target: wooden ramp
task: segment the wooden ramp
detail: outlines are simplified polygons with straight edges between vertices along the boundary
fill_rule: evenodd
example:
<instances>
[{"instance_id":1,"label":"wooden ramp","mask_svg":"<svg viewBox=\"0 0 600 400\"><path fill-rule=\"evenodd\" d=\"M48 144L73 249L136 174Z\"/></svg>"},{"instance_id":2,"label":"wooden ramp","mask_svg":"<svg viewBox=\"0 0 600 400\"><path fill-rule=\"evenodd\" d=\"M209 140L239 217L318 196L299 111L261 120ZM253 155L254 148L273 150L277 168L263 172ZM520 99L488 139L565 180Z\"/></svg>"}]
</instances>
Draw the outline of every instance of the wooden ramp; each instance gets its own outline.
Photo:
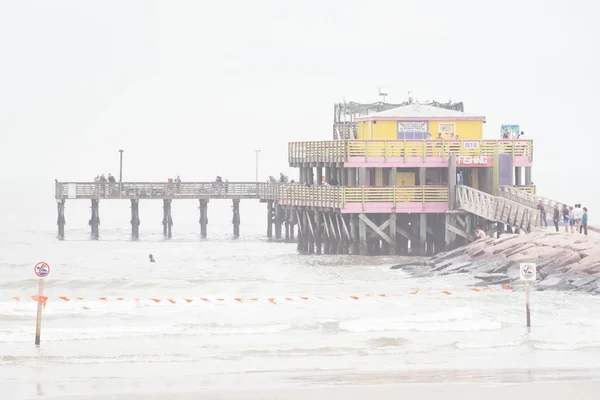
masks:
<instances>
[{"instance_id":1,"label":"wooden ramp","mask_svg":"<svg viewBox=\"0 0 600 400\"><path fill-rule=\"evenodd\" d=\"M536 209L524 204L502 197L496 197L491 195L466 186L461 185L456 187L457 193L457 204L458 208L471 213L488 220L501 223L529 232L539 226L539 213Z\"/></svg>"}]
</instances>

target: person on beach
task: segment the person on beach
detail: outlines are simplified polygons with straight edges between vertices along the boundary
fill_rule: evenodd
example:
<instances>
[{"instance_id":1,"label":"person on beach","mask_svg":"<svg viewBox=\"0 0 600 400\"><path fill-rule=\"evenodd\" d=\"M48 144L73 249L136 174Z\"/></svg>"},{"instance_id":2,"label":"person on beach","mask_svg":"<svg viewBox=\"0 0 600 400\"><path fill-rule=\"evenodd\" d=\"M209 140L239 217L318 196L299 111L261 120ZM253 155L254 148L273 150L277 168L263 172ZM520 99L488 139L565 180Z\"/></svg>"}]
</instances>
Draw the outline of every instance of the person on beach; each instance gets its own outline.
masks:
<instances>
[{"instance_id":1,"label":"person on beach","mask_svg":"<svg viewBox=\"0 0 600 400\"><path fill-rule=\"evenodd\" d=\"M581 225L583 213L583 211L581 208L581 204L576 204L574 210L573 209L574 227L576 232L580 232Z\"/></svg>"},{"instance_id":2,"label":"person on beach","mask_svg":"<svg viewBox=\"0 0 600 400\"><path fill-rule=\"evenodd\" d=\"M564 204L562 209L564 228L565 226L565 233L568 233L569 223L569 210L566 204Z\"/></svg>"},{"instance_id":3,"label":"person on beach","mask_svg":"<svg viewBox=\"0 0 600 400\"><path fill-rule=\"evenodd\" d=\"M582 233L582 229L585 236L589 235L588 234L587 226L588 224L588 211L586 207L584 207L583 210L582 220L581 224L580 233Z\"/></svg>"},{"instance_id":4,"label":"person on beach","mask_svg":"<svg viewBox=\"0 0 600 400\"><path fill-rule=\"evenodd\" d=\"M574 232L575 219L574 216L574 210L573 206L569 206L569 224L571 232L572 235Z\"/></svg>"},{"instance_id":5,"label":"person on beach","mask_svg":"<svg viewBox=\"0 0 600 400\"><path fill-rule=\"evenodd\" d=\"M537 207L539 211L540 215L540 226L543 227L547 227L546 212L541 200L539 200L538 203Z\"/></svg>"},{"instance_id":6,"label":"person on beach","mask_svg":"<svg viewBox=\"0 0 600 400\"><path fill-rule=\"evenodd\" d=\"M152 254L149 254L149 260L151 263L155 262L155 260Z\"/></svg>"},{"instance_id":7,"label":"person on beach","mask_svg":"<svg viewBox=\"0 0 600 400\"><path fill-rule=\"evenodd\" d=\"M478 228L476 228L475 231L475 236L476 240L483 239L487 238L485 233L482 229Z\"/></svg>"},{"instance_id":8,"label":"person on beach","mask_svg":"<svg viewBox=\"0 0 600 400\"><path fill-rule=\"evenodd\" d=\"M553 206L553 222L557 233L558 231L559 233L559 228L560 212L558 209L558 207L555 203Z\"/></svg>"}]
</instances>

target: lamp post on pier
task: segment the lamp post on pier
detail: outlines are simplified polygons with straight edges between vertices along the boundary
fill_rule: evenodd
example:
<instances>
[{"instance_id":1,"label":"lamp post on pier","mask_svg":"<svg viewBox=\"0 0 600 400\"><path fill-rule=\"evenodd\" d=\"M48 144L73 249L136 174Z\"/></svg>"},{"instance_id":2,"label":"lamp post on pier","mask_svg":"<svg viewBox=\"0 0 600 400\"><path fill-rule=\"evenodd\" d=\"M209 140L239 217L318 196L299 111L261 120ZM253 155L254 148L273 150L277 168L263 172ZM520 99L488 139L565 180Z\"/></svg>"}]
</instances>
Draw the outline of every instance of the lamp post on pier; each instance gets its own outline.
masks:
<instances>
[{"instance_id":1,"label":"lamp post on pier","mask_svg":"<svg viewBox=\"0 0 600 400\"><path fill-rule=\"evenodd\" d=\"M259 153L262 151L260 150L255 150L256 158L255 175L257 184L259 181L259 171L258 173L259 165Z\"/></svg>"},{"instance_id":2,"label":"lamp post on pier","mask_svg":"<svg viewBox=\"0 0 600 400\"><path fill-rule=\"evenodd\" d=\"M123 154L124 150L119 150L120 156L120 166L119 179L119 183L122 183L122 177L123 159Z\"/></svg>"},{"instance_id":3,"label":"lamp post on pier","mask_svg":"<svg viewBox=\"0 0 600 400\"><path fill-rule=\"evenodd\" d=\"M123 160L123 154L124 150L120 149L119 151L120 155L120 160L119 179L119 194L121 197L122 193L122 178Z\"/></svg>"}]
</instances>

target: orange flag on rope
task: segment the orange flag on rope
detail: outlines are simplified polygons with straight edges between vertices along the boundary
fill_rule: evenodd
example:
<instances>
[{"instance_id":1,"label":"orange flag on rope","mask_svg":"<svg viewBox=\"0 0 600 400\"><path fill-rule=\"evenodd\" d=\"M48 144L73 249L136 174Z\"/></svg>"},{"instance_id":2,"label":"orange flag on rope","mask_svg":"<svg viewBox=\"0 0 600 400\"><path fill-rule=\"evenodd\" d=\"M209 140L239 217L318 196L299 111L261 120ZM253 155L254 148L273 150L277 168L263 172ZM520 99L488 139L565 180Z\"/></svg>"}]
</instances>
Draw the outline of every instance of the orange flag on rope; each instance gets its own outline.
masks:
<instances>
[{"instance_id":1,"label":"orange flag on rope","mask_svg":"<svg viewBox=\"0 0 600 400\"><path fill-rule=\"evenodd\" d=\"M194 300L190 299L184 298L186 299L183 299L188 303L190 303Z\"/></svg>"},{"instance_id":2,"label":"orange flag on rope","mask_svg":"<svg viewBox=\"0 0 600 400\"><path fill-rule=\"evenodd\" d=\"M476 288L471 288L471 290L476 292L480 292L480 289Z\"/></svg>"},{"instance_id":3,"label":"orange flag on rope","mask_svg":"<svg viewBox=\"0 0 600 400\"><path fill-rule=\"evenodd\" d=\"M511 289L512 288L508 285L502 285L502 287L505 291L506 290L510 291Z\"/></svg>"},{"instance_id":4,"label":"orange flag on rope","mask_svg":"<svg viewBox=\"0 0 600 400\"><path fill-rule=\"evenodd\" d=\"M235 298L235 300L241 303L242 302L242 298Z\"/></svg>"},{"instance_id":5,"label":"orange flag on rope","mask_svg":"<svg viewBox=\"0 0 600 400\"><path fill-rule=\"evenodd\" d=\"M308 300L308 297L301 297L301 299L306 300Z\"/></svg>"},{"instance_id":6,"label":"orange flag on rope","mask_svg":"<svg viewBox=\"0 0 600 400\"><path fill-rule=\"evenodd\" d=\"M44 308L45 308L46 304L46 302L48 298L47 296L41 296L41 301ZM37 302L38 300L38 296L36 295L30 297Z\"/></svg>"},{"instance_id":7,"label":"orange flag on rope","mask_svg":"<svg viewBox=\"0 0 600 400\"><path fill-rule=\"evenodd\" d=\"M58 298L65 301L69 301L70 299L70 298L65 296L62 296Z\"/></svg>"},{"instance_id":8,"label":"orange flag on rope","mask_svg":"<svg viewBox=\"0 0 600 400\"><path fill-rule=\"evenodd\" d=\"M173 299L169 299L167 300L173 304L174 304L177 302Z\"/></svg>"},{"instance_id":9,"label":"orange flag on rope","mask_svg":"<svg viewBox=\"0 0 600 400\"><path fill-rule=\"evenodd\" d=\"M452 293L448 291L443 291L441 292L447 295L451 295Z\"/></svg>"},{"instance_id":10,"label":"orange flag on rope","mask_svg":"<svg viewBox=\"0 0 600 400\"><path fill-rule=\"evenodd\" d=\"M201 300L208 302L210 302L210 300L206 298L201 298Z\"/></svg>"},{"instance_id":11,"label":"orange flag on rope","mask_svg":"<svg viewBox=\"0 0 600 400\"><path fill-rule=\"evenodd\" d=\"M270 298L268 299L269 301L270 302L274 304L276 304L276 303L274 298Z\"/></svg>"},{"instance_id":12,"label":"orange flag on rope","mask_svg":"<svg viewBox=\"0 0 600 400\"><path fill-rule=\"evenodd\" d=\"M161 299L156 298L152 298L150 299L157 303L160 303L161 301Z\"/></svg>"},{"instance_id":13,"label":"orange flag on rope","mask_svg":"<svg viewBox=\"0 0 600 400\"><path fill-rule=\"evenodd\" d=\"M410 294L415 295L419 293L419 290L417 290L413 292L410 292Z\"/></svg>"},{"instance_id":14,"label":"orange flag on rope","mask_svg":"<svg viewBox=\"0 0 600 400\"><path fill-rule=\"evenodd\" d=\"M355 300L358 300L360 298L356 296L351 296L349 297Z\"/></svg>"},{"instance_id":15,"label":"orange flag on rope","mask_svg":"<svg viewBox=\"0 0 600 400\"><path fill-rule=\"evenodd\" d=\"M122 297L117 297L116 299L119 301L123 301L125 299Z\"/></svg>"},{"instance_id":16,"label":"orange flag on rope","mask_svg":"<svg viewBox=\"0 0 600 400\"><path fill-rule=\"evenodd\" d=\"M15 296L11 298L15 299L13 300L20 301L20 296Z\"/></svg>"},{"instance_id":17,"label":"orange flag on rope","mask_svg":"<svg viewBox=\"0 0 600 400\"><path fill-rule=\"evenodd\" d=\"M140 302L140 298L134 298L133 300L138 303Z\"/></svg>"},{"instance_id":18,"label":"orange flag on rope","mask_svg":"<svg viewBox=\"0 0 600 400\"><path fill-rule=\"evenodd\" d=\"M98 299L102 301L107 301L107 298L106 297L102 297Z\"/></svg>"},{"instance_id":19,"label":"orange flag on rope","mask_svg":"<svg viewBox=\"0 0 600 400\"><path fill-rule=\"evenodd\" d=\"M81 297L77 297L77 300L83 300L85 299Z\"/></svg>"},{"instance_id":20,"label":"orange flag on rope","mask_svg":"<svg viewBox=\"0 0 600 400\"><path fill-rule=\"evenodd\" d=\"M388 294L379 294L379 296L384 297L388 296L386 295Z\"/></svg>"}]
</instances>

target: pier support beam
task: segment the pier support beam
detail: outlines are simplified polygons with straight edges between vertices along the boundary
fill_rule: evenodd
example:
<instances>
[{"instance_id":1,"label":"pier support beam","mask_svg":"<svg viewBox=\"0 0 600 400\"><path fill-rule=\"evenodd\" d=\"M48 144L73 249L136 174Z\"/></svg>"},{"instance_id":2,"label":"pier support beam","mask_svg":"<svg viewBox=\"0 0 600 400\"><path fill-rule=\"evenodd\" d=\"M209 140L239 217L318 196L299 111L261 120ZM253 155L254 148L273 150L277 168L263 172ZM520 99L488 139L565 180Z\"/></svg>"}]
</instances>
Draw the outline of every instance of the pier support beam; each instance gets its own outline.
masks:
<instances>
[{"instance_id":1,"label":"pier support beam","mask_svg":"<svg viewBox=\"0 0 600 400\"><path fill-rule=\"evenodd\" d=\"M317 255L321 255L322 253L322 236L323 230L321 222L322 218L322 212L318 211L315 211L314 216L315 243L316 249L315 247L315 251Z\"/></svg>"},{"instance_id":2,"label":"pier support beam","mask_svg":"<svg viewBox=\"0 0 600 400\"><path fill-rule=\"evenodd\" d=\"M64 228L66 223L65 220L64 210L65 206L65 200L63 199L61 200L57 200L57 206L58 216L57 220L58 230L58 236L60 239L64 239Z\"/></svg>"},{"instance_id":3,"label":"pier support beam","mask_svg":"<svg viewBox=\"0 0 600 400\"><path fill-rule=\"evenodd\" d=\"M359 254L362 255L366 255L368 254L367 243L367 227L365 221L360 217L367 217L363 214L359 214L358 216L359 238ZM364 170L364 168L360 169Z\"/></svg>"},{"instance_id":4,"label":"pier support beam","mask_svg":"<svg viewBox=\"0 0 600 400\"><path fill-rule=\"evenodd\" d=\"M99 212L99 199L91 199L91 218L89 224L91 227L91 235L92 239L99 239L99 227L100 223Z\"/></svg>"},{"instance_id":5,"label":"pier support beam","mask_svg":"<svg viewBox=\"0 0 600 400\"><path fill-rule=\"evenodd\" d=\"M398 253L397 245L396 230L396 213L391 213L389 216L389 230L391 242L389 248L389 255L397 255Z\"/></svg>"},{"instance_id":6,"label":"pier support beam","mask_svg":"<svg viewBox=\"0 0 600 400\"><path fill-rule=\"evenodd\" d=\"M208 222L207 213L207 208L209 200L207 199L200 199L199 202L200 217L199 221L201 228L201 238L206 238L207 236L207 226Z\"/></svg>"},{"instance_id":7,"label":"pier support beam","mask_svg":"<svg viewBox=\"0 0 600 400\"><path fill-rule=\"evenodd\" d=\"M454 210L457 206L456 201L456 186L457 182L456 159L456 155L452 152L449 157L448 174L447 180L448 184L449 194L449 208Z\"/></svg>"},{"instance_id":8,"label":"pier support beam","mask_svg":"<svg viewBox=\"0 0 600 400\"><path fill-rule=\"evenodd\" d=\"M532 185L532 167L525 167L525 185Z\"/></svg>"},{"instance_id":9,"label":"pier support beam","mask_svg":"<svg viewBox=\"0 0 600 400\"><path fill-rule=\"evenodd\" d=\"M284 212L284 222L285 236L285 240L288 241L290 240L290 213L289 209L285 209Z\"/></svg>"},{"instance_id":10,"label":"pier support beam","mask_svg":"<svg viewBox=\"0 0 600 400\"><path fill-rule=\"evenodd\" d=\"M316 181L316 185L322 185L323 183L323 168L321 167L317 167L316 170L317 174L316 172L317 177Z\"/></svg>"},{"instance_id":11,"label":"pier support beam","mask_svg":"<svg viewBox=\"0 0 600 400\"><path fill-rule=\"evenodd\" d=\"M419 225L419 254L423 256L426 255L426 251L427 232L426 227L427 229L427 214L423 213L420 214Z\"/></svg>"},{"instance_id":12,"label":"pier support beam","mask_svg":"<svg viewBox=\"0 0 600 400\"><path fill-rule=\"evenodd\" d=\"M359 254L359 240L360 242L358 223L359 225L358 219L358 215L356 214L352 214L350 215L350 219L351 243L351 252L354 256Z\"/></svg>"},{"instance_id":13,"label":"pier support beam","mask_svg":"<svg viewBox=\"0 0 600 400\"><path fill-rule=\"evenodd\" d=\"M268 200L267 205L267 236L269 239L272 238L273 234L274 211L274 204L273 200Z\"/></svg>"},{"instance_id":14,"label":"pier support beam","mask_svg":"<svg viewBox=\"0 0 600 400\"><path fill-rule=\"evenodd\" d=\"M168 238L172 238L172 228L173 222L171 212L171 207L172 199L163 199L163 222L162 220L163 227L163 235Z\"/></svg>"},{"instance_id":15,"label":"pier support beam","mask_svg":"<svg viewBox=\"0 0 600 400\"><path fill-rule=\"evenodd\" d=\"M276 203L275 208L274 222L275 226L275 236L277 240L281 240L282 236L282 227L284 220L284 212L283 207Z\"/></svg>"},{"instance_id":16,"label":"pier support beam","mask_svg":"<svg viewBox=\"0 0 600 400\"><path fill-rule=\"evenodd\" d=\"M140 223L139 214L139 199L131 199L131 227L132 239L139 239L139 227Z\"/></svg>"},{"instance_id":17,"label":"pier support beam","mask_svg":"<svg viewBox=\"0 0 600 400\"><path fill-rule=\"evenodd\" d=\"M239 208L240 204L240 200L238 199L234 199L232 200L233 204L233 215L232 219L233 229L233 236L237 238L238 236L239 238L240 218L240 210Z\"/></svg>"}]
</instances>

